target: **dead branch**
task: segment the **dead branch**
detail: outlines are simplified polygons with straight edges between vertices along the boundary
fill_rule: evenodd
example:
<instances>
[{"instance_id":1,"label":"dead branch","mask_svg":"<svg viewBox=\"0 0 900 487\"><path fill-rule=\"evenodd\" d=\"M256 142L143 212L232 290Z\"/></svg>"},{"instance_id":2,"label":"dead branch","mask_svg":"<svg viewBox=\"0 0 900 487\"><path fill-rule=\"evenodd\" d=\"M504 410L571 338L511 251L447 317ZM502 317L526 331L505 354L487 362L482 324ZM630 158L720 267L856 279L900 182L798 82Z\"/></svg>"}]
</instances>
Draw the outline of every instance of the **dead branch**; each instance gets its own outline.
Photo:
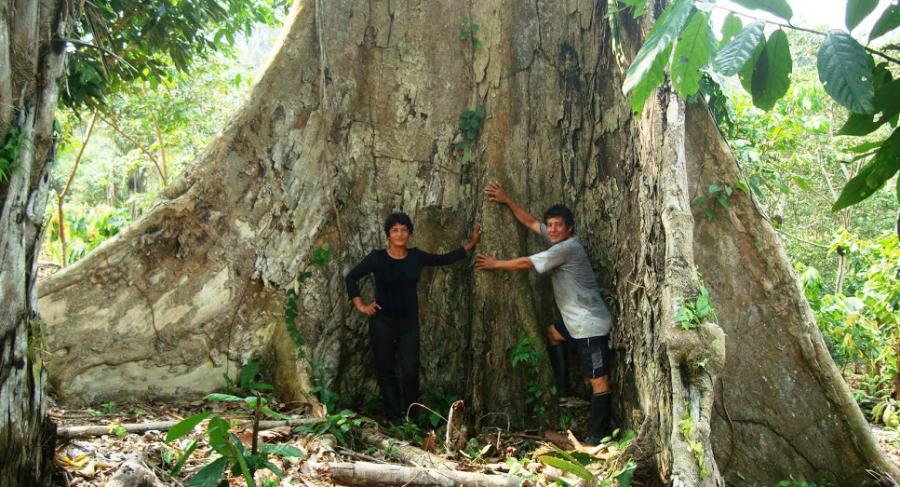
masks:
<instances>
[{"instance_id":1,"label":"dead branch","mask_svg":"<svg viewBox=\"0 0 900 487\"><path fill-rule=\"evenodd\" d=\"M372 486L376 485L433 486L484 486L511 487L519 485L520 479L499 475L494 475L445 469L411 467L389 464L378 464L366 462L323 463L312 466L320 471L328 472L332 482L345 485L361 485Z\"/></svg>"},{"instance_id":2,"label":"dead branch","mask_svg":"<svg viewBox=\"0 0 900 487\"><path fill-rule=\"evenodd\" d=\"M416 447L387 436L372 428L363 428L359 434L362 440L378 448L390 450L393 455L401 460L420 467L454 469L457 465L455 463L432 454Z\"/></svg>"}]
</instances>

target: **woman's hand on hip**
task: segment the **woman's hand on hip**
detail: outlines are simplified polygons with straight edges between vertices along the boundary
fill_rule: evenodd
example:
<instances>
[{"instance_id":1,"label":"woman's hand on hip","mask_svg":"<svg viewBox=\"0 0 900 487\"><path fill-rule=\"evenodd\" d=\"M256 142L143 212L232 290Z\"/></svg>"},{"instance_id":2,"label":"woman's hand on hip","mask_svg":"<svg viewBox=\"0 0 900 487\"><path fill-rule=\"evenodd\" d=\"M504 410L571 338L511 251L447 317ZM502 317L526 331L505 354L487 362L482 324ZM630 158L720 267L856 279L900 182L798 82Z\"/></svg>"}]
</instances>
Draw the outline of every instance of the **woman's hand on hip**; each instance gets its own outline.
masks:
<instances>
[{"instance_id":1,"label":"woman's hand on hip","mask_svg":"<svg viewBox=\"0 0 900 487\"><path fill-rule=\"evenodd\" d=\"M372 303L368 305L359 304L355 307L362 313L370 317L374 316L381 307L377 302L373 301Z\"/></svg>"}]
</instances>

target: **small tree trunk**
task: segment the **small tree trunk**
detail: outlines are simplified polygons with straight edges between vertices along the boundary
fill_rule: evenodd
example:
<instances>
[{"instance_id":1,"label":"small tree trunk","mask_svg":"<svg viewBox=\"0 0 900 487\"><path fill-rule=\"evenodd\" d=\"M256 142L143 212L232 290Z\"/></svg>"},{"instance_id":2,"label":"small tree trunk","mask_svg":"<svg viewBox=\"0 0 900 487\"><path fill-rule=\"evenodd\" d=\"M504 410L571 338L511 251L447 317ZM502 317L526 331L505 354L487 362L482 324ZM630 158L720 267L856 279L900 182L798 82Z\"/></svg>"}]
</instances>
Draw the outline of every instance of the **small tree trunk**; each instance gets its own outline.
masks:
<instances>
[{"instance_id":1,"label":"small tree trunk","mask_svg":"<svg viewBox=\"0 0 900 487\"><path fill-rule=\"evenodd\" d=\"M77 3L58 1L20 1L2 0L0 4L0 141L6 142L14 129L21 134L22 150L8 179L0 183L0 485L48 485L51 471L56 430L46 414L45 391L46 372L43 368L34 286L36 278L36 263L43 231L43 220L49 189L49 167L54 155L52 131L60 80L64 72L65 46L55 40L66 38L77 12Z\"/></svg>"}]
</instances>

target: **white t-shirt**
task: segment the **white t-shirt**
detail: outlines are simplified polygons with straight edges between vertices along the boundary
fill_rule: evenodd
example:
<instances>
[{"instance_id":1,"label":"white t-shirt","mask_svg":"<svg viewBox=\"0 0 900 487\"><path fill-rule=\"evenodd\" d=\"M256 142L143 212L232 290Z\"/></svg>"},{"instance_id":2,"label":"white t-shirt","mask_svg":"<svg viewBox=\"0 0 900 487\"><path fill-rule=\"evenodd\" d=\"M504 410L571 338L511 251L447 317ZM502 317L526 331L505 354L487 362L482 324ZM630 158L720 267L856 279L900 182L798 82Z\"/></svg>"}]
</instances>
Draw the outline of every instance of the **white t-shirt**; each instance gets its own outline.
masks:
<instances>
[{"instance_id":1,"label":"white t-shirt","mask_svg":"<svg viewBox=\"0 0 900 487\"><path fill-rule=\"evenodd\" d=\"M552 246L548 249L529 257L536 271L542 274L552 270L551 277L556 303L567 329L574 339L609 335L611 327L611 316L602 297L586 251L577 238L573 236ZM541 223L541 234L545 241L549 243L546 226Z\"/></svg>"}]
</instances>

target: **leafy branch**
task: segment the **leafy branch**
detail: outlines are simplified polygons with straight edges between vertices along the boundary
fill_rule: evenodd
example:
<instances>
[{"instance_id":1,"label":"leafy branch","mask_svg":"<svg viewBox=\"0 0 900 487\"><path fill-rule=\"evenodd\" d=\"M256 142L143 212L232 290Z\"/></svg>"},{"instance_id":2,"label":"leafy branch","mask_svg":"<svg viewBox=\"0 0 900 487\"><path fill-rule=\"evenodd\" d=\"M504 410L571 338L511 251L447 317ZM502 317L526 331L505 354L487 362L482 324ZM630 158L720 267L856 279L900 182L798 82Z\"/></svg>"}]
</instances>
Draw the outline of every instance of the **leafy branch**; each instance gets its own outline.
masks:
<instances>
[{"instance_id":1,"label":"leafy branch","mask_svg":"<svg viewBox=\"0 0 900 487\"><path fill-rule=\"evenodd\" d=\"M701 78L708 73L738 77L744 89L751 94L754 105L768 111L790 90L793 65L790 41L784 29L808 32L824 37L816 55L818 75L825 90L835 101L849 110L850 116L838 135L865 136L887 123L895 130L887 139L867 147L864 157L872 157L844 187L832 206L832 211L838 211L865 200L883 186L900 170L900 131L897 127L900 110L900 79L895 79L888 67L889 63L900 64L898 60L880 51L862 45L848 32L874 11L877 2L849 1L846 10L847 31L833 29L826 33L793 25L790 21L794 13L785 0L733 0L746 8L765 11L787 21L783 23L745 16L754 21L745 27L736 13L709 0L675 0L661 13L629 67L623 85L623 92L630 94L632 109L638 114L656 89L665 82L668 73L674 91L683 98L693 97L701 90ZM900 5L892 4L878 19L868 38L867 44L900 26ZM713 33L709 10L720 8L730 12L722 26L720 39ZM767 24L780 27L766 37L765 28ZM876 65L872 54L888 60ZM900 203L900 182L896 195Z\"/></svg>"}]
</instances>

